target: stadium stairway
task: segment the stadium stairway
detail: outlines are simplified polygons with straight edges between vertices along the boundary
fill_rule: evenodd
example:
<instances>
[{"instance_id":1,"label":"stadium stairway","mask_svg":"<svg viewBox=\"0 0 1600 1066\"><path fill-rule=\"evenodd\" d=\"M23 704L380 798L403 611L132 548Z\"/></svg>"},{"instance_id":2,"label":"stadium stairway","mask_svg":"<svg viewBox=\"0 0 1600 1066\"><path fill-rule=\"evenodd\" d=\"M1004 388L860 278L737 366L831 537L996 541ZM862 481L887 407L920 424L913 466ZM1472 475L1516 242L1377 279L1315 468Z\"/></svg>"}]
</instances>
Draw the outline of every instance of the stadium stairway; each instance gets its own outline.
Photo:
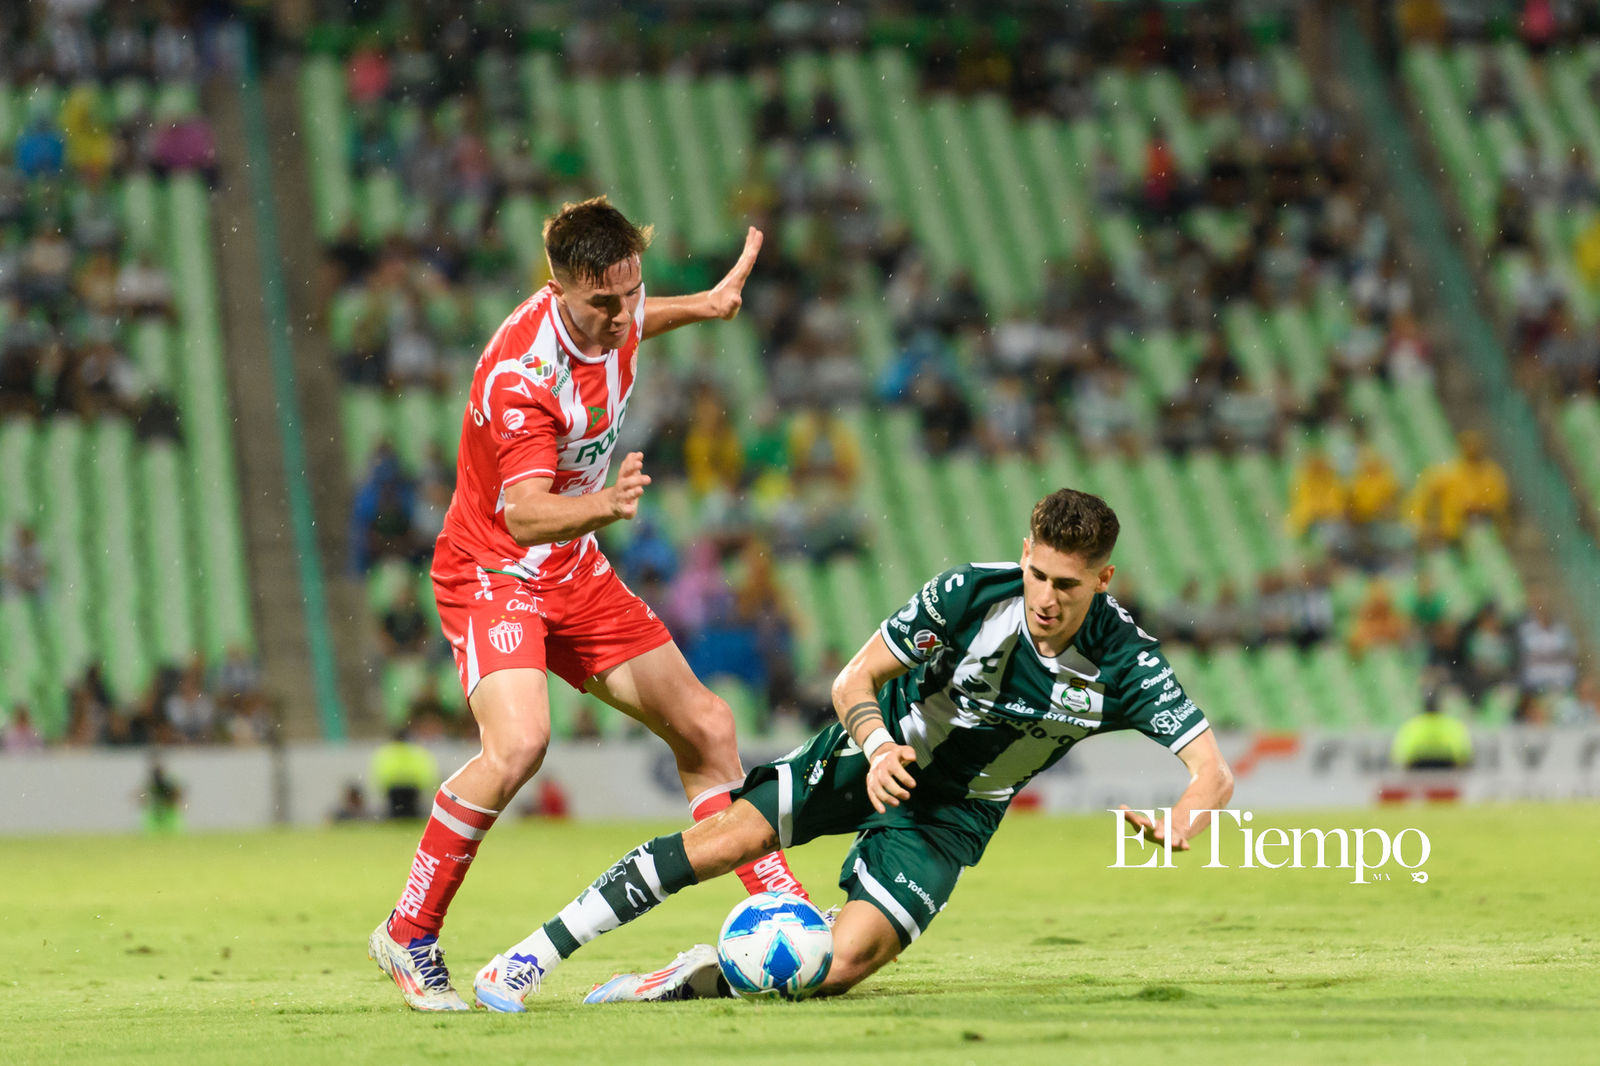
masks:
<instances>
[{"instance_id":1,"label":"stadium stairway","mask_svg":"<svg viewBox=\"0 0 1600 1066\"><path fill-rule=\"evenodd\" d=\"M1600 643L1600 610L1586 593L1600 576L1600 552L1578 521L1578 502L1537 431L1531 407L1510 380L1509 360L1482 311L1491 305L1491 289L1484 275L1475 276L1449 235L1449 224L1434 198L1422 195L1424 173L1443 178L1444 169L1424 166L1422 147L1428 140L1403 124L1407 109L1398 84L1386 82L1378 73L1376 56L1357 23L1344 12L1333 37L1343 97L1362 119L1353 126L1370 137L1376 186L1390 191L1383 208L1396 232L1410 245L1417 270L1436 284L1420 293L1435 315L1433 325L1447 324L1452 358L1438 359L1439 393L1455 425L1482 429L1521 499L1508 543L1519 572L1532 584L1541 586L1561 615L1581 623L1575 631L1591 653ZM1452 160L1439 159L1445 169Z\"/></svg>"},{"instance_id":2,"label":"stadium stairway","mask_svg":"<svg viewBox=\"0 0 1600 1066\"><path fill-rule=\"evenodd\" d=\"M343 574L351 488L342 471L342 433L339 426L339 382L321 318L321 302L316 290L321 252L312 226L282 224L277 231L286 299L301 435L315 521L316 547L322 561L327 601L327 619L338 671L337 690L352 736L372 736L382 731L373 666L366 659L364 586ZM260 86L270 146L271 178L278 220L313 218L294 76L280 69L262 72ZM296 631L304 635L306 626L291 548L271 577L296 599ZM319 737L318 709L308 696L305 705L285 708L285 719L296 721L296 732ZM287 514L281 509L262 518L268 532L288 546ZM281 472L283 462L281 448L263 449ZM270 384L262 384L260 399L271 413ZM275 422L266 429L278 440Z\"/></svg>"},{"instance_id":3,"label":"stadium stairway","mask_svg":"<svg viewBox=\"0 0 1600 1066\"><path fill-rule=\"evenodd\" d=\"M223 317L223 341L229 368L227 377L235 434L242 446L236 450L246 553L266 689L281 700L281 724L285 740L319 735L299 583L285 578L295 572L293 541L286 517L284 471L278 447L250 447L251 442L277 441L276 416L260 277L255 250L257 237L249 183L241 165L234 163L224 175L216 194L216 216L229 222L211 228ZM237 86L218 81L205 91L204 104L220 144L243 145L243 123Z\"/></svg>"}]
</instances>

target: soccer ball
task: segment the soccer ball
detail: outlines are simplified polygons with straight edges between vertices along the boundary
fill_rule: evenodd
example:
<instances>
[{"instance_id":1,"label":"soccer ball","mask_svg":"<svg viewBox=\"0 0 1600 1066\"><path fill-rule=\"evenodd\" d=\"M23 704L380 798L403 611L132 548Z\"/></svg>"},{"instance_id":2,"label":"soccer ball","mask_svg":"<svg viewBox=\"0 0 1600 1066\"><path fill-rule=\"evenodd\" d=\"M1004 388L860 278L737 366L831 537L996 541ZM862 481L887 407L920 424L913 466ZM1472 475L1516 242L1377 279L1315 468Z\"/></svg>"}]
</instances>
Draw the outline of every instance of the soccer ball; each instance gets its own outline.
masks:
<instances>
[{"instance_id":1,"label":"soccer ball","mask_svg":"<svg viewBox=\"0 0 1600 1066\"><path fill-rule=\"evenodd\" d=\"M732 990L740 997L802 999L812 994L826 977L833 955L832 931L821 912L811 902L789 893L765 892L748 897L733 908L724 923L718 939L718 963Z\"/></svg>"}]
</instances>

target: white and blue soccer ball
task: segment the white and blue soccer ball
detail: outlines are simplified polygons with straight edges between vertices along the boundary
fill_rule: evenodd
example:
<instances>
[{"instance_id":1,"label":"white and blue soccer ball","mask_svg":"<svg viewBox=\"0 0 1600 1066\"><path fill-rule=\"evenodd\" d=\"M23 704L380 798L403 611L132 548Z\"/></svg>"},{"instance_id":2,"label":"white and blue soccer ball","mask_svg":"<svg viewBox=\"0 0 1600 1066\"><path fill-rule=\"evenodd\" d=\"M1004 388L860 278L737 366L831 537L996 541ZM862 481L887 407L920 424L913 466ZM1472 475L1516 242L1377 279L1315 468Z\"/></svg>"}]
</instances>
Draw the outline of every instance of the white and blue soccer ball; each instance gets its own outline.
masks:
<instances>
[{"instance_id":1,"label":"white and blue soccer ball","mask_svg":"<svg viewBox=\"0 0 1600 1066\"><path fill-rule=\"evenodd\" d=\"M832 930L820 910L809 901L788 893L765 892L748 897L733 908L722 926L718 942L718 959L721 971L734 992L742 998L803 999L812 994L826 977L833 955Z\"/></svg>"}]
</instances>

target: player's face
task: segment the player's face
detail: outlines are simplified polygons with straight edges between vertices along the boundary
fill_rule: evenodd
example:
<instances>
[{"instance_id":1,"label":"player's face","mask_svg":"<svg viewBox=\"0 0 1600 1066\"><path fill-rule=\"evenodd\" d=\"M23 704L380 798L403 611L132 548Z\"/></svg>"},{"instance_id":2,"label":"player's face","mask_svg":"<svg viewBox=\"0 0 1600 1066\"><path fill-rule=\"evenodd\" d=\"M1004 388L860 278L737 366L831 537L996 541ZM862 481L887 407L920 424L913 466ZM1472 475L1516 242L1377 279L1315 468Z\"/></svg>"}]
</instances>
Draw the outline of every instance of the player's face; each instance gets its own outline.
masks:
<instances>
[{"instance_id":1,"label":"player's face","mask_svg":"<svg viewBox=\"0 0 1600 1066\"><path fill-rule=\"evenodd\" d=\"M1065 553L1027 539L1023 543L1022 565L1025 612L1029 632L1036 642L1049 645L1052 652L1059 652L1078 630L1087 614L1095 594L1106 591L1115 568L1109 565L1094 566L1080 554Z\"/></svg>"},{"instance_id":2,"label":"player's face","mask_svg":"<svg viewBox=\"0 0 1600 1066\"><path fill-rule=\"evenodd\" d=\"M596 346L602 349L617 348L625 341L643 291L640 258L633 256L610 267L598 284L586 280L553 278L552 285L577 342L583 347Z\"/></svg>"}]
</instances>

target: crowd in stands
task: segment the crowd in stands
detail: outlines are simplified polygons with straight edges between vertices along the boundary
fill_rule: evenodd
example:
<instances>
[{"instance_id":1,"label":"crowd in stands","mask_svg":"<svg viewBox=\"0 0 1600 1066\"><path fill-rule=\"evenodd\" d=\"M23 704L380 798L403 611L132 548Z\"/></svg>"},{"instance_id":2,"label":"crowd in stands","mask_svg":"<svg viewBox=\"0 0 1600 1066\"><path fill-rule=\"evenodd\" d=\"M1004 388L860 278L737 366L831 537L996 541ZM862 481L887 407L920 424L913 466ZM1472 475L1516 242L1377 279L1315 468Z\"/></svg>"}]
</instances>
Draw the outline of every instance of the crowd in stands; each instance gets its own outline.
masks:
<instances>
[{"instance_id":1,"label":"crowd in stands","mask_svg":"<svg viewBox=\"0 0 1600 1066\"><path fill-rule=\"evenodd\" d=\"M200 31L181 6L89 2L13 4L0 8L0 109L4 110L6 135L0 146L0 419L126 418L141 439L181 439L177 401L147 378L129 352L134 332L147 323L175 323L173 284L153 235L130 232L125 201L129 182L193 171L215 183L219 158L208 122L187 101L219 59L212 34ZM200 660L163 668L134 706L120 706L96 665L69 687L69 721L60 742L71 746L217 742L260 743L271 739L274 718L255 665L237 648L211 672ZM22 521L0 533L0 596L25 598L36 613L47 613L53 580L49 551L34 524ZM34 708L23 701L4 709L0 749L31 751L45 742Z\"/></svg>"},{"instance_id":2,"label":"crowd in stands","mask_svg":"<svg viewBox=\"0 0 1600 1066\"><path fill-rule=\"evenodd\" d=\"M163 665L144 692L129 704L115 699L98 663L90 666L68 689L68 723L63 734L52 741L67 747L122 747L224 744L251 746L277 742L277 711L263 686L260 665L243 648L229 648L221 661L209 668L200 655L181 665ZM10 708L7 723L0 733L0 751L13 752L37 751L47 744L27 703L17 703Z\"/></svg>"},{"instance_id":3,"label":"crowd in stands","mask_svg":"<svg viewBox=\"0 0 1600 1066\"><path fill-rule=\"evenodd\" d=\"M1423 552L1458 543L1471 522L1507 523L1506 481L1470 435L1457 456L1403 485L1348 405L1349 386L1366 378L1396 384L1432 377L1435 354L1381 215L1362 186L1348 133L1314 98L1292 92L1244 23L1208 9L1169 33L1159 18L1139 20L1137 33L1101 12L1081 26L1041 14L1006 24L1034 45L1021 51L980 30L960 40L937 34L908 43L926 93L999 91L1018 114L1110 121L1117 102L1096 91L1096 74L1108 60L1177 75L1188 117L1212 130L1200 168L1183 168L1159 124L1147 131L1142 168L1134 174L1107 150L1085 162L1096 212L1127 214L1139 224L1135 262L1122 260L1091 235L1074 260L1050 265L1037 305L993 306L970 273L937 277L905 224L874 198L854 164L856 133L826 86L798 104L749 42L771 33L800 46L859 46L866 23L848 7L821 17L806 7L749 35L669 29L620 46L580 22L567 31L562 57L570 69L751 74L756 87L750 168L729 210L770 234L745 299L766 374L767 401L741 411L705 357L671 370L660 360L630 409L625 446L644 450L653 473L683 476L698 507L701 540L674 544L658 521L640 521L614 550L622 574L665 615L701 672L732 671L767 693L770 707L798 707L813 679L796 677L789 649L796 624L770 561L797 553L819 561L867 546L853 500L863 448L840 409L863 401L915 410L928 453L1032 454L1043 435L1069 429L1089 454L1291 453L1311 440L1288 499L1290 531L1309 564L1203 598L1194 587L1159 610L1164 638L1201 646L1286 639L1302 649L1337 641L1358 652L1389 642L1455 665L1475 660L1481 630L1521 626L1489 606L1446 637L1375 579L1353 610L1335 609L1332 589L1350 569L1380 578L1414 572ZM525 143L483 147L485 114L528 125L522 93L493 93L488 75L460 73L442 98L453 121L432 130L426 118L397 140L389 116L428 80L395 73L442 66L438 35L409 29L349 54L349 93L364 115L350 149L354 171L391 167L425 205L412 232L375 247L353 226L329 247L336 282L362 287L366 304L343 364L353 384L444 386L434 357L401 357L424 322L452 321L462 332L432 335L432 347L473 351L485 334L471 314L429 315L473 286L504 282L516 259L504 249L494 214L507 188L528 188L548 204L591 191L581 142L562 129L542 159ZM448 496L449 471L441 461L419 478L380 448L359 491L351 560L359 572L385 554L421 561ZM1219 307L1309 307L1325 296L1349 310L1334 336L1319 339L1324 376L1312 383L1245 372ZM1154 397L1124 352L1130 340L1163 330L1193 353L1182 387ZM859 357L859 319L849 304L862 285L883 292L897 350L886 373L872 379ZM692 255L678 243L652 250L647 277L667 293L705 287L733 255ZM407 605L381 625L386 655L439 654L435 635L407 640L416 620ZM449 174L482 192L463 213L432 193ZM485 239L490 259L477 270L456 250ZM1475 696L1485 688L1467 677L1459 687ZM486 67L514 62L492 49Z\"/></svg>"}]
</instances>

